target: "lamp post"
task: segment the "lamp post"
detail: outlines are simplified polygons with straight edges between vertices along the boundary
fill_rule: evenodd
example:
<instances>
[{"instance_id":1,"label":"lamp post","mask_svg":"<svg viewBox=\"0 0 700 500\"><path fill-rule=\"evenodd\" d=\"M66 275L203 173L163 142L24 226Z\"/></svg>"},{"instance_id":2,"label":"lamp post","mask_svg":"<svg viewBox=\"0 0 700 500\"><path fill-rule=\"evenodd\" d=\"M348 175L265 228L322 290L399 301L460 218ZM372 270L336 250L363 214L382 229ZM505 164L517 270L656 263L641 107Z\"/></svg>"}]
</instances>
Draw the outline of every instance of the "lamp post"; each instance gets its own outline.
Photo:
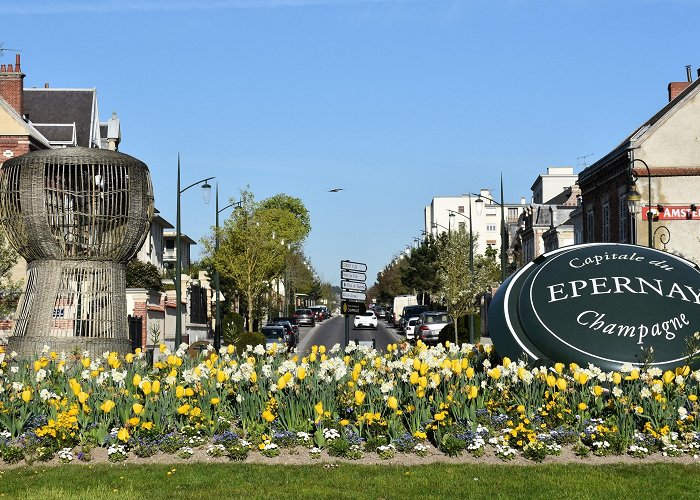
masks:
<instances>
[{"instance_id":1,"label":"lamp post","mask_svg":"<svg viewBox=\"0 0 700 500\"><path fill-rule=\"evenodd\" d=\"M647 172L648 182L648 208L647 212L648 228L648 247L653 248L653 216L655 215L652 211L652 201L651 176L649 167L644 160L634 158L634 150L629 150L628 154L629 162L629 166L628 173L631 183L630 191L627 195L627 200L629 211L634 217L635 227L636 225L636 215L638 211L641 198L640 194L636 190L636 183L638 177L634 170L634 163L639 162L644 166ZM636 232L635 230L635 244L637 243Z\"/></svg>"},{"instance_id":2,"label":"lamp post","mask_svg":"<svg viewBox=\"0 0 700 500\"><path fill-rule=\"evenodd\" d=\"M220 279L218 271L215 267L214 276L214 283L216 292L215 307L216 320L214 334L214 344L215 352L218 352L221 346L221 336L222 330L220 310ZM240 208L242 204L242 201L232 203L220 209L219 208L219 194L218 183L216 183L216 194L215 199L216 205L215 234L215 255L219 248L219 214L223 211L234 206Z\"/></svg>"},{"instance_id":3,"label":"lamp post","mask_svg":"<svg viewBox=\"0 0 700 500\"><path fill-rule=\"evenodd\" d=\"M198 181L189 185L183 189L180 188L180 157L178 153L177 182L177 195L176 218L176 239L175 243L176 249L176 279L175 283L176 299L176 317L175 340L175 349L178 349L182 341L182 323L181 284L181 207L180 198L181 194L191 187L202 184L202 191L204 203L208 204L211 193L211 186L207 181L215 177L209 177Z\"/></svg>"},{"instance_id":4,"label":"lamp post","mask_svg":"<svg viewBox=\"0 0 700 500\"><path fill-rule=\"evenodd\" d=\"M503 180L501 174L501 180L500 184L501 192L501 201L500 203L489 197L480 194L470 193L470 195L477 196L477 200L475 200L476 205L476 211L479 216L483 213L483 208L484 202L482 198L484 198L501 207L501 282L505 281L506 275L506 247L508 240L506 230L504 211L503 192ZM471 207L471 201L470 203L470 209Z\"/></svg>"},{"instance_id":5,"label":"lamp post","mask_svg":"<svg viewBox=\"0 0 700 500\"><path fill-rule=\"evenodd\" d=\"M469 209L471 215L467 216L462 213L453 211L448 209L451 218L455 216L455 214L465 217L469 220L469 247L470 283L473 283L474 271L474 265L473 256L474 252L472 227L471 210L471 197L469 197ZM469 335L469 342L473 343L475 338L474 331L473 313L468 315Z\"/></svg>"}]
</instances>

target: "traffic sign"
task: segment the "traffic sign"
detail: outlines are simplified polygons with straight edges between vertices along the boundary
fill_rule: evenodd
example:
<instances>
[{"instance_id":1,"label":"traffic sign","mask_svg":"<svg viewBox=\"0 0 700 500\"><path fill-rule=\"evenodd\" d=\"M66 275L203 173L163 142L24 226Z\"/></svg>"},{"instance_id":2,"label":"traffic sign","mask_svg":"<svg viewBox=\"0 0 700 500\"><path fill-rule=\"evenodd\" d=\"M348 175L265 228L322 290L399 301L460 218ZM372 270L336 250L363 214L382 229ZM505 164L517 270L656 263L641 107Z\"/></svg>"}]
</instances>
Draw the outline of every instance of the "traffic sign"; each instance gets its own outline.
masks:
<instances>
[{"instance_id":1,"label":"traffic sign","mask_svg":"<svg viewBox=\"0 0 700 500\"><path fill-rule=\"evenodd\" d=\"M366 305L362 302L351 302L343 301L341 304L341 310L343 314L364 314L366 311Z\"/></svg>"},{"instance_id":2,"label":"traffic sign","mask_svg":"<svg viewBox=\"0 0 700 500\"><path fill-rule=\"evenodd\" d=\"M366 300L366 294L364 293L348 291L343 290L342 292L341 290L341 299L346 300L353 300L362 301Z\"/></svg>"},{"instance_id":3,"label":"traffic sign","mask_svg":"<svg viewBox=\"0 0 700 500\"><path fill-rule=\"evenodd\" d=\"M352 291L365 291L367 287L365 283L364 282L342 281L341 282L341 288L345 290Z\"/></svg>"},{"instance_id":4,"label":"traffic sign","mask_svg":"<svg viewBox=\"0 0 700 500\"><path fill-rule=\"evenodd\" d=\"M363 273L348 271L343 270L342 272L341 270L341 279L346 280L359 281L363 282L366 281L366 275Z\"/></svg>"},{"instance_id":5,"label":"traffic sign","mask_svg":"<svg viewBox=\"0 0 700 500\"><path fill-rule=\"evenodd\" d=\"M364 273L367 269L367 265L363 263L352 262L345 260L341 262L341 270L357 271Z\"/></svg>"}]
</instances>

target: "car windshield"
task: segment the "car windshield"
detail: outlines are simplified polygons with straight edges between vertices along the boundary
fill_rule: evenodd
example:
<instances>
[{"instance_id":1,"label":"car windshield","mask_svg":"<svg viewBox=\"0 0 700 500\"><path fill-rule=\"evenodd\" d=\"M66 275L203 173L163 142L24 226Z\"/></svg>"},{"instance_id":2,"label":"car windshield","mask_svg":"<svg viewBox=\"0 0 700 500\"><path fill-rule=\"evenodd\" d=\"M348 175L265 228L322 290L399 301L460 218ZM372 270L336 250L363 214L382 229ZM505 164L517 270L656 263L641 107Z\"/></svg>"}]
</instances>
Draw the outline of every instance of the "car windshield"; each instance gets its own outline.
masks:
<instances>
[{"instance_id":1,"label":"car windshield","mask_svg":"<svg viewBox=\"0 0 700 500\"><path fill-rule=\"evenodd\" d=\"M362 315L370 317L374 315L374 312L372 311L367 311Z\"/></svg>"},{"instance_id":2,"label":"car windshield","mask_svg":"<svg viewBox=\"0 0 700 500\"><path fill-rule=\"evenodd\" d=\"M278 327L263 327L262 332L265 336L267 340L278 341L284 337L284 330L282 326Z\"/></svg>"}]
</instances>

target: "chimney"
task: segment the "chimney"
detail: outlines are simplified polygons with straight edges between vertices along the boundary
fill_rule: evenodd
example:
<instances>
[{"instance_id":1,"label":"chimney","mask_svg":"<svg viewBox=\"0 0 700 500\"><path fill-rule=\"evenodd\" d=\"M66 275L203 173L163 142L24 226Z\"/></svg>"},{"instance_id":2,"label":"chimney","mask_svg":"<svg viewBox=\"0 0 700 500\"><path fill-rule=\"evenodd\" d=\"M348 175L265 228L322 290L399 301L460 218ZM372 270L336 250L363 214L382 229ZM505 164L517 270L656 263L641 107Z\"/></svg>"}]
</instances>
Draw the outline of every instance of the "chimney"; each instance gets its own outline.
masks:
<instances>
[{"instance_id":1,"label":"chimney","mask_svg":"<svg viewBox=\"0 0 700 500\"><path fill-rule=\"evenodd\" d=\"M672 82L668 84L668 90L669 102L676 98L680 94L692 83L692 75L691 66L687 64L686 68L687 82ZM700 76L700 69L698 73Z\"/></svg>"},{"instance_id":2,"label":"chimney","mask_svg":"<svg viewBox=\"0 0 700 500\"><path fill-rule=\"evenodd\" d=\"M10 64L6 65L0 65L0 96L21 115L23 114L23 80L25 76L21 71L20 62L20 55L16 53L16 61L14 67Z\"/></svg>"}]
</instances>

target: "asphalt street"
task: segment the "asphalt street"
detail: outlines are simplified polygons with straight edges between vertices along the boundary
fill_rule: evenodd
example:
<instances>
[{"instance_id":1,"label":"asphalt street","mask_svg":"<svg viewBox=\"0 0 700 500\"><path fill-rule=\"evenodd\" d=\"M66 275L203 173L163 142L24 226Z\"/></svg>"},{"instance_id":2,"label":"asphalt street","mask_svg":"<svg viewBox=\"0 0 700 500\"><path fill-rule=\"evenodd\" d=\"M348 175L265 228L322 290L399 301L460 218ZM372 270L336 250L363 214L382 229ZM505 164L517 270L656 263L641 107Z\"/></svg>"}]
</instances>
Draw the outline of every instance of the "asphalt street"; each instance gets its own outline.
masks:
<instances>
[{"instance_id":1,"label":"asphalt street","mask_svg":"<svg viewBox=\"0 0 700 500\"><path fill-rule=\"evenodd\" d=\"M317 322L315 327L311 328L307 327L300 327L300 341L298 347L299 353L306 355L310 351L312 345L324 345L328 350L338 343L343 347L345 332L345 320L344 316L336 316L321 322ZM350 340L361 341L375 340L375 347L379 350L385 351L387 345L402 341L403 337L397 334L397 330L387 326L384 322L380 321L376 330L364 328L355 330L353 327L353 317L349 316L349 336Z\"/></svg>"}]
</instances>

